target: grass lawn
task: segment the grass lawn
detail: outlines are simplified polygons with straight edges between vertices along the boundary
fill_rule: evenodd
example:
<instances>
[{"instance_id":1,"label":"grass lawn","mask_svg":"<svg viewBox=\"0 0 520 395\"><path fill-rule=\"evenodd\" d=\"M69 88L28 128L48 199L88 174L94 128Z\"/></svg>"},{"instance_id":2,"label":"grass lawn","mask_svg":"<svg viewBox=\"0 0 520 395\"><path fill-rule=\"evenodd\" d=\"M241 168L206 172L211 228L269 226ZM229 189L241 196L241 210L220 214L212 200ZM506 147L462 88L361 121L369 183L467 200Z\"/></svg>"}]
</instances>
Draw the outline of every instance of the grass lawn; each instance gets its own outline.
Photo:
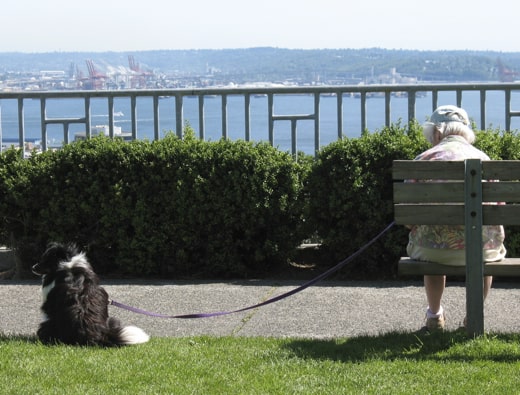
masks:
<instances>
[{"instance_id":1,"label":"grass lawn","mask_svg":"<svg viewBox=\"0 0 520 395\"><path fill-rule=\"evenodd\" d=\"M476 339L469 339L463 332L448 332L431 335L419 335L411 333L394 333L373 337L360 337L329 340L225 337L154 338L144 345L108 349L67 346L45 346L33 338L0 335L0 393L5 394L511 394L520 393L520 334L487 335Z\"/></svg>"}]
</instances>

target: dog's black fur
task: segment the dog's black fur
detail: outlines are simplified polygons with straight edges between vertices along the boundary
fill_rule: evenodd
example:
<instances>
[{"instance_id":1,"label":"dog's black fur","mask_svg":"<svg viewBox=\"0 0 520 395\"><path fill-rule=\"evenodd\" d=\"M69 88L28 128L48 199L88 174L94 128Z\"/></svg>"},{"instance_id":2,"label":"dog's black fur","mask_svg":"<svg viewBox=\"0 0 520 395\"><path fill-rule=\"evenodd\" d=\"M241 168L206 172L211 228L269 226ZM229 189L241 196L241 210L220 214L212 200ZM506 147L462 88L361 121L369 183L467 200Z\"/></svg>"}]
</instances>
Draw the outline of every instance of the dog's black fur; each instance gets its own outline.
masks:
<instances>
[{"instance_id":1,"label":"dog's black fur","mask_svg":"<svg viewBox=\"0 0 520 395\"><path fill-rule=\"evenodd\" d=\"M107 292L99 285L99 280L88 261L85 254L79 251L75 245L67 244L51 243L40 260L32 269L35 274L42 276L43 303L41 308L45 316L37 332L39 339L44 343L59 343L83 345L114 346L144 343L149 340L149 336L139 328L132 326L122 327L118 320L108 315L108 308L109 300Z\"/></svg>"}]
</instances>

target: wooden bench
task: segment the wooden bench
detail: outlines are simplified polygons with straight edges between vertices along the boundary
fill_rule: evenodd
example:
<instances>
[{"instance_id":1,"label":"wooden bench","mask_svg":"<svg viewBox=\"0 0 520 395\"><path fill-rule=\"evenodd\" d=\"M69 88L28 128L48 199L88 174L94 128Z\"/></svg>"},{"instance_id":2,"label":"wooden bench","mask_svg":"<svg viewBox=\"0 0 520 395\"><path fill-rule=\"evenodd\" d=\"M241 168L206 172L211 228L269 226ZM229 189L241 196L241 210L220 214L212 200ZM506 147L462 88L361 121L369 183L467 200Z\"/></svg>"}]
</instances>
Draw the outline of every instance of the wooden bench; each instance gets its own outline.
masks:
<instances>
[{"instance_id":1,"label":"wooden bench","mask_svg":"<svg viewBox=\"0 0 520 395\"><path fill-rule=\"evenodd\" d=\"M398 269L399 275L450 275L466 277L466 294L467 330L470 335L476 336L484 333L484 320L483 275L520 277L520 258L507 258L499 262L483 264L482 239L482 225L520 225L520 161L482 161L478 159L468 159L464 161L394 161L393 166L394 192L394 212L396 224L405 225L465 225L466 266L456 267L427 262L415 261L407 257L400 258ZM446 182L402 182L409 179L421 181L441 180ZM507 204L488 204L502 201ZM486 182L491 179L496 182Z\"/></svg>"}]
</instances>

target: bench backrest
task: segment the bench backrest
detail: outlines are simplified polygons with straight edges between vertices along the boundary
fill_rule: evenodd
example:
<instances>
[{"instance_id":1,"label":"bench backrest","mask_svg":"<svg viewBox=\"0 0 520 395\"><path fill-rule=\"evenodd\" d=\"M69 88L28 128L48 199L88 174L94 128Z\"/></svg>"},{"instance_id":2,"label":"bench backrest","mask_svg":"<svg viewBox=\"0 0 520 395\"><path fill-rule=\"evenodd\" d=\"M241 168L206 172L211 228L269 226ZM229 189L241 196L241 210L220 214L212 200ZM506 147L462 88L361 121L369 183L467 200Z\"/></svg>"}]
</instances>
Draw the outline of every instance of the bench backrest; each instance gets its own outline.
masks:
<instances>
[{"instance_id":1,"label":"bench backrest","mask_svg":"<svg viewBox=\"0 0 520 395\"><path fill-rule=\"evenodd\" d=\"M520 225L520 174L520 161L481 161L477 159L470 159L465 161L394 161L393 166L394 192L394 215L397 224L413 225L418 224L459 225L479 223L485 225ZM507 204L488 204L502 201ZM420 182L402 182L410 179ZM495 182L485 182L491 179Z\"/></svg>"}]
</instances>

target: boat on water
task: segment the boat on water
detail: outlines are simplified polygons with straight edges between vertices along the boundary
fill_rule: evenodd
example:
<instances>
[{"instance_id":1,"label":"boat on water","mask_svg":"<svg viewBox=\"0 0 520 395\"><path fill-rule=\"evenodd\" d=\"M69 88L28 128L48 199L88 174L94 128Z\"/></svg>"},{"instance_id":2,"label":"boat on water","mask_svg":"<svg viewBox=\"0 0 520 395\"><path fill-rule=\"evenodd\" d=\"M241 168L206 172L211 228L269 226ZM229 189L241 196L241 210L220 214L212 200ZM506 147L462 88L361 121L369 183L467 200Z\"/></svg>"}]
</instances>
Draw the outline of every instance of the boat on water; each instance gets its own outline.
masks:
<instances>
[{"instance_id":1,"label":"boat on water","mask_svg":"<svg viewBox=\"0 0 520 395\"><path fill-rule=\"evenodd\" d=\"M109 136L109 129L110 131L109 125L96 125L91 127L90 137L94 137L100 135ZM132 133L123 131L120 126L114 126L114 138L120 138L126 141L132 141ZM85 131L81 131L74 134L74 141L79 141L86 140L87 136Z\"/></svg>"}]
</instances>

